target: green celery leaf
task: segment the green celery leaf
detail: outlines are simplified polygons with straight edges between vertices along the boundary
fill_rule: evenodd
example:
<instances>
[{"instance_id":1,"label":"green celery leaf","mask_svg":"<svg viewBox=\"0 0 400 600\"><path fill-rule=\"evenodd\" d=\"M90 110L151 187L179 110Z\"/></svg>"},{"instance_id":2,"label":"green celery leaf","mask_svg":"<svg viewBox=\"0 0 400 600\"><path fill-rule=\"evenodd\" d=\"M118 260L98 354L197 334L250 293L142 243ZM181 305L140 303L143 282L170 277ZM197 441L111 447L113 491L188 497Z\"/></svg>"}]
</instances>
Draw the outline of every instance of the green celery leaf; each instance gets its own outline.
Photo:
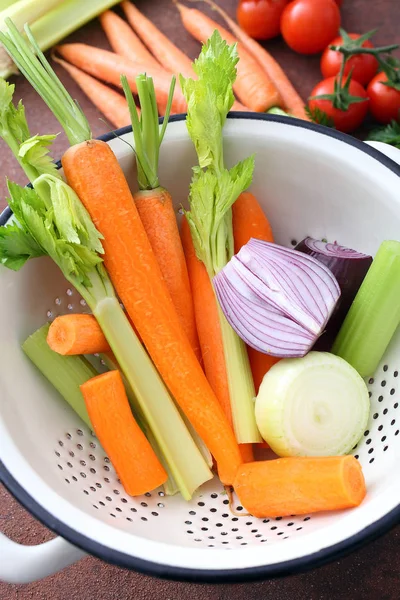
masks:
<instances>
[{"instance_id":1,"label":"green celery leaf","mask_svg":"<svg viewBox=\"0 0 400 600\"><path fill-rule=\"evenodd\" d=\"M96 229L88 213L75 192L67 183L52 174L40 176L34 183L35 190L44 198L48 193L54 213L54 222L61 237L70 243L86 245L93 252L105 253L101 243L102 236Z\"/></svg>"},{"instance_id":2,"label":"green celery leaf","mask_svg":"<svg viewBox=\"0 0 400 600\"><path fill-rule=\"evenodd\" d=\"M194 64L194 69L198 77L198 80L180 78L181 87L188 104L187 129L196 149L200 167L204 168L211 166L217 169L223 169L222 131L227 115L233 104L234 98L232 87L236 77L236 66L238 59L236 45L228 46L216 30L203 47L199 57Z\"/></svg>"},{"instance_id":3,"label":"green celery leaf","mask_svg":"<svg viewBox=\"0 0 400 600\"><path fill-rule=\"evenodd\" d=\"M102 260L98 253L101 246L100 237L84 208L71 188L63 181L52 175L42 175L38 180L38 190L22 187L10 182L8 184L10 195L10 205L14 210L24 232L29 235L34 243L33 247L37 255L45 254L51 257L62 270L66 278L78 287L83 285L87 287L91 286L90 274L93 270ZM16 251L19 247L14 242L15 255L11 255L11 250L4 258L12 258L17 262L9 268L20 267L27 258L27 246L23 247L21 235L20 245L21 255L17 256ZM8 235L5 232L6 228L0 228L3 238ZM41 193L50 202L47 207ZM66 209L71 206L71 213ZM68 238L75 238L75 243ZM5 266L10 266L5 262Z\"/></svg>"},{"instance_id":4,"label":"green celery leaf","mask_svg":"<svg viewBox=\"0 0 400 600\"><path fill-rule=\"evenodd\" d=\"M19 144L28 139L30 135L24 108L20 100L16 108L12 102L15 86L0 78L0 116L1 128L8 131L18 144Z\"/></svg>"},{"instance_id":5,"label":"green celery leaf","mask_svg":"<svg viewBox=\"0 0 400 600\"><path fill-rule=\"evenodd\" d=\"M57 136L55 135L36 135L27 139L20 145L19 156L22 162L36 169L38 176L45 174L50 174L60 179L61 179L61 175L58 170L56 165L49 154L49 147Z\"/></svg>"},{"instance_id":6,"label":"green celery leaf","mask_svg":"<svg viewBox=\"0 0 400 600\"><path fill-rule=\"evenodd\" d=\"M17 271L31 258L42 256L44 253L33 237L27 232L17 223L14 223L0 228L0 260L4 265L13 270Z\"/></svg>"}]
</instances>

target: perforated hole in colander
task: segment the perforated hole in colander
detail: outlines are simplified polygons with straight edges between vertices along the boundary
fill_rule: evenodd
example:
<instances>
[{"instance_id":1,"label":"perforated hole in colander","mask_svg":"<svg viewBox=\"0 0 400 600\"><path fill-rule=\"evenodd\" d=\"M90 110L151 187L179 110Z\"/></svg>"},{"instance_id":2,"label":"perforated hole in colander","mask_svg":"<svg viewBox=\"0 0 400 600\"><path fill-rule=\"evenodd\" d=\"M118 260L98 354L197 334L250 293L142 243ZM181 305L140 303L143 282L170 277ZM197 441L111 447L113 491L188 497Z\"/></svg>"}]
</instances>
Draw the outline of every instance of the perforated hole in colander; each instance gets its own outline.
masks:
<instances>
[{"instance_id":1,"label":"perforated hole in colander","mask_svg":"<svg viewBox=\"0 0 400 600\"><path fill-rule=\"evenodd\" d=\"M58 466L57 471L64 485L82 497L87 507L97 518L117 524L125 529L146 536L146 528L165 528L172 518L185 540L185 545L196 547L228 549L260 544L276 543L296 536L300 536L317 527L318 516L305 515L271 519L259 519L249 516L241 505L236 503L232 513L227 495L217 480L205 485L185 507L176 510L177 497L166 496L163 491L157 490L138 498L129 497L125 492L110 461L92 432L80 427L61 434L54 444L54 458ZM400 366L383 363L373 378L368 379L368 386L371 403L371 414L367 429L362 439L353 450L354 456L361 461L366 476L394 453L394 441L400 430L400 418L398 393ZM59 295L45 312L48 321L68 312L88 312L87 306L77 293L66 286L65 296ZM292 239L287 242L296 245L296 240Z\"/></svg>"}]
</instances>

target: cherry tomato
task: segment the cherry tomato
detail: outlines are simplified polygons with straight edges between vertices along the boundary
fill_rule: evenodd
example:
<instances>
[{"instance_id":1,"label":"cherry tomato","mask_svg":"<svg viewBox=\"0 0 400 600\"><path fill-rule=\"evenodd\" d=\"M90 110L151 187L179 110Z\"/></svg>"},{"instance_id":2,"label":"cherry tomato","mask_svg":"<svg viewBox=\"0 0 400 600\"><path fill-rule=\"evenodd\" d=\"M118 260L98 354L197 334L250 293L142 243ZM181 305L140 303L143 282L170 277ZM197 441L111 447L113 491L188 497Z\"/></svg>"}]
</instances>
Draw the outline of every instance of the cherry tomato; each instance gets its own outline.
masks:
<instances>
[{"instance_id":1,"label":"cherry tomato","mask_svg":"<svg viewBox=\"0 0 400 600\"><path fill-rule=\"evenodd\" d=\"M337 34L341 21L340 12L338 7L334 0L295 0L286 6L283 12L281 20L281 32L288 46L297 52L304 54L312 54L317 53L325 49L326 47Z\"/></svg>"},{"instance_id":2,"label":"cherry tomato","mask_svg":"<svg viewBox=\"0 0 400 600\"><path fill-rule=\"evenodd\" d=\"M280 35L280 21L281 15L285 7L289 0L240 0L237 11L237 17L239 25L252 37L256 39L266 40Z\"/></svg>"},{"instance_id":3,"label":"cherry tomato","mask_svg":"<svg viewBox=\"0 0 400 600\"><path fill-rule=\"evenodd\" d=\"M390 123L393 119L398 120L400 117L400 91L393 88L382 83L387 81L387 75L381 72L374 77L368 86L367 91L368 95L370 98L370 106L372 114L376 120L384 124Z\"/></svg>"},{"instance_id":4,"label":"cherry tomato","mask_svg":"<svg viewBox=\"0 0 400 600\"><path fill-rule=\"evenodd\" d=\"M356 96L366 98L365 102L351 103L346 111L339 110L334 107L331 100L323 100L315 99L309 101L309 107L311 111L317 108L332 119L337 130L344 132L351 132L358 128L362 123L368 111L368 99L367 94L363 87L356 81L352 80L349 87L349 92L352 96ZM335 77L331 77L320 82L312 91L311 96L316 96L324 94L334 94L334 89Z\"/></svg>"},{"instance_id":5,"label":"cherry tomato","mask_svg":"<svg viewBox=\"0 0 400 600\"><path fill-rule=\"evenodd\" d=\"M347 61L344 72L346 77L352 70L352 78L357 81L362 85L367 85L377 72L378 66L378 61L373 55L367 54L354 55ZM335 51L327 47L324 52L321 58L321 69L322 75L326 78L338 75L340 70L343 56L340 52ZM341 45L343 41L341 37L337 37L328 45ZM365 48L373 48L372 43L368 40L361 45ZM354 40L359 38L360 34L349 34L350 38Z\"/></svg>"}]
</instances>

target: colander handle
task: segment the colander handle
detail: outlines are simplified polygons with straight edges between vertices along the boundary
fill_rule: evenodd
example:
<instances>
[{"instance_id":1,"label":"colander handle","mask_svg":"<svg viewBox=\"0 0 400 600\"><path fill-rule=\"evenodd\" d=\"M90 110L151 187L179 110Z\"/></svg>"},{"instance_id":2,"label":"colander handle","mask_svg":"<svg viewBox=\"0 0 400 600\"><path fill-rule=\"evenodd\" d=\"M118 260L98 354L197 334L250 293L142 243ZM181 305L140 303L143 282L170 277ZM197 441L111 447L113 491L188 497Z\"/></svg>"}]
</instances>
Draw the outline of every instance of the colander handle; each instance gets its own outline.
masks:
<instances>
[{"instance_id":1,"label":"colander handle","mask_svg":"<svg viewBox=\"0 0 400 600\"><path fill-rule=\"evenodd\" d=\"M380 142L370 141L365 142L371 146L378 150L399 164L400 164L400 150L388 144Z\"/></svg>"},{"instance_id":2,"label":"colander handle","mask_svg":"<svg viewBox=\"0 0 400 600\"><path fill-rule=\"evenodd\" d=\"M8 539L5 535L0 532L0 580L13 584L24 584L39 580L56 573L76 562L85 556L84 552L70 544L62 538L58 537L52 540L36 546L24 546L16 543Z\"/></svg>"}]
</instances>

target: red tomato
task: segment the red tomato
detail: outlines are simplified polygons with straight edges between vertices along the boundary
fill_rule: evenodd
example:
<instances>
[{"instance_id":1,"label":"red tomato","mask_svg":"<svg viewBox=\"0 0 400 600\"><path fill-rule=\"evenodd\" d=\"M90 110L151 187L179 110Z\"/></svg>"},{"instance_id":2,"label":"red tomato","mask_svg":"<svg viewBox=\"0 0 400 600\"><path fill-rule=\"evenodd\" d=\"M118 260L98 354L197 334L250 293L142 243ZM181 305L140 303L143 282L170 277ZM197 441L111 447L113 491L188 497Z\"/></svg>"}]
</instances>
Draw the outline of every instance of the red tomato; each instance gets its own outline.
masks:
<instances>
[{"instance_id":1,"label":"red tomato","mask_svg":"<svg viewBox=\"0 0 400 600\"><path fill-rule=\"evenodd\" d=\"M352 96L356 96L366 98L365 102L351 103L345 112L334 107L331 100L318 100L320 99L309 100L309 106L311 111L317 108L323 112L332 119L337 130L344 132L351 132L358 128L362 123L368 111L368 99L367 94L363 87L357 81L351 80L349 88L349 92ZM311 96L316 96L324 94L334 94L334 89L335 77L331 77L320 82L312 91Z\"/></svg>"},{"instance_id":2,"label":"red tomato","mask_svg":"<svg viewBox=\"0 0 400 600\"><path fill-rule=\"evenodd\" d=\"M334 0L295 0L287 5L283 12L281 20L281 32L288 46L297 52L304 54L312 54L317 53L325 49L326 47L337 34L341 21L340 12L338 7Z\"/></svg>"},{"instance_id":3,"label":"red tomato","mask_svg":"<svg viewBox=\"0 0 400 600\"><path fill-rule=\"evenodd\" d=\"M370 101L371 112L376 120L384 124L387 124L394 120L400 119L400 91L393 88L382 83L387 81L387 75L381 72L374 77L368 86L367 91Z\"/></svg>"},{"instance_id":4,"label":"red tomato","mask_svg":"<svg viewBox=\"0 0 400 600\"><path fill-rule=\"evenodd\" d=\"M344 72L346 77L352 70L352 78L363 85L367 85L377 72L378 66L378 61L373 55L363 54L353 56L347 61ZM327 47L324 52L321 58L321 69L322 75L326 78L338 75L340 70L343 56L340 52L335 51ZM341 37L337 37L328 45L341 45L343 41ZM368 40L361 45L365 48L373 48L373 44ZM350 38L354 40L359 38L360 34L349 34Z\"/></svg>"},{"instance_id":5,"label":"red tomato","mask_svg":"<svg viewBox=\"0 0 400 600\"><path fill-rule=\"evenodd\" d=\"M246 31L248 35L256 39L266 40L280 35L280 21L281 15L285 7L289 0L240 0L237 11L237 17L240 27Z\"/></svg>"}]
</instances>

